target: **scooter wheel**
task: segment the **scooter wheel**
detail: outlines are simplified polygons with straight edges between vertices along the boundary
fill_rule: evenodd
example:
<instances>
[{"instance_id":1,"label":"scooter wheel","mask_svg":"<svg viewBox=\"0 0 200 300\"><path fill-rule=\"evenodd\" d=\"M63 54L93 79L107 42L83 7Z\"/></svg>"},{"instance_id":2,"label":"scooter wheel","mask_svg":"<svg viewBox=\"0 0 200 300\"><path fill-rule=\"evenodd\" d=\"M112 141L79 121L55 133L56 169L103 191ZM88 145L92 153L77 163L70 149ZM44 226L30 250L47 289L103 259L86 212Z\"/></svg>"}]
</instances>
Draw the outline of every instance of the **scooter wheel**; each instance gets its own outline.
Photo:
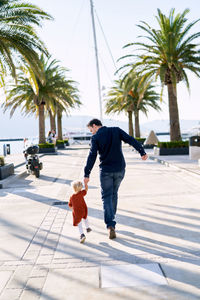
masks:
<instances>
[{"instance_id":1,"label":"scooter wheel","mask_svg":"<svg viewBox=\"0 0 200 300\"><path fill-rule=\"evenodd\" d=\"M37 170L36 168L35 173L36 178L39 178L40 174L40 170L38 168Z\"/></svg>"}]
</instances>

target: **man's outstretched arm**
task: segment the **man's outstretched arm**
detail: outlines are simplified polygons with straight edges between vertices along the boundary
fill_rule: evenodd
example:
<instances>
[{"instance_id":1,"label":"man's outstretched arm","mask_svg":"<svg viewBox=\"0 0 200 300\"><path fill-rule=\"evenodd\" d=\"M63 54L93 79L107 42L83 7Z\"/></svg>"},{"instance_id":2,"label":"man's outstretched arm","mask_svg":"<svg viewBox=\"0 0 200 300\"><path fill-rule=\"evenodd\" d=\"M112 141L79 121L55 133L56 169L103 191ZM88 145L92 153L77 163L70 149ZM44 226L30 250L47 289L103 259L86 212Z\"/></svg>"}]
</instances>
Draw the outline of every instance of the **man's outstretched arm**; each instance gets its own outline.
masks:
<instances>
[{"instance_id":1,"label":"man's outstretched arm","mask_svg":"<svg viewBox=\"0 0 200 300\"><path fill-rule=\"evenodd\" d=\"M148 156L145 151L142 145L135 139L126 133L126 132L119 128L120 132L121 140L125 142L126 143L127 143L132 146L140 153L142 160L145 160L149 157Z\"/></svg>"}]
</instances>

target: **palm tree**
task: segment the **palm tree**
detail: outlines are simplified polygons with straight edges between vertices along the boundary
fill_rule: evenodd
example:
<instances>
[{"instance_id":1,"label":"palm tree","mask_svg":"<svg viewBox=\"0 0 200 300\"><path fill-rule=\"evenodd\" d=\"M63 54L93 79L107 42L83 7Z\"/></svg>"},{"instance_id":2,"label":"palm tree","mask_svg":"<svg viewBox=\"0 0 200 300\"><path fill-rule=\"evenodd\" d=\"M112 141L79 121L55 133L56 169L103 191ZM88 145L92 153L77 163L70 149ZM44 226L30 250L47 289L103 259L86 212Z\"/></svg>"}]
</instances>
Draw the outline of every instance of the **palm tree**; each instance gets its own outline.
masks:
<instances>
[{"instance_id":1,"label":"palm tree","mask_svg":"<svg viewBox=\"0 0 200 300\"><path fill-rule=\"evenodd\" d=\"M189 80L186 71L188 70L194 73L198 76L200 76L200 65L199 44L195 40L200 36L200 32L191 33L191 28L200 20L193 21L192 23L186 24L187 20L186 16L190 10L188 8L181 14L179 13L175 16L175 9L171 9L168 17L166 16L158 9L158 15L156 18L160 29L155 29L153 28L145 22L138 26L145 32L145 36L142 36L143 39L148 39L147 43L142 42L132 43L125 46L126 47L134 45L139 45L140 47L139 51L142 51L137 56L138 60L137 65L141 67L142 66L148 76L152 77L156 80L159 76L163 88L166 84L168 91L170 127L170 135L171 141L181 140L178 106L177 101L177 85L180 81L184 81L189 89Z\"/></svg>"},{"instance_id":2,"label":"palm tree","mask_svg":"<svg viewBox=\"0 0 200 300\"><path fill-rule=\"evenodd\" d=\"M128 112L129 126L129 135L133 136L133 127L132 114L134 114L135 124L135 137L140 137L139 114L140 111L146 114L147 116L148 112L148 107L151 107L157 110L160 110L160 106L158 104L159 99L159 95L154 91L154 87L149 83L147 85L145 80L142 81L142 77L136 76L134 80L130 80L130 76L127 76L126 79L120 80L115 80L115 86L111 88L110 92L108 93L108 97L106 105L106 113L112 113L114 112L119 113L122 111ZM131 78L133 75L131 73Z\"/></svg>"},{"instance_id":3,"label":"palm tree","mask_svg":"<svg viewBox=\"0 0 200 300\"><path fill-rule=\"evenodd\" d=\"M2 0L0 3L0 72L0 77L4 76L8 70L14 78L16 75L16 67L20 61L20 63L26 62L39 77L40 71L40 63L39 59L38 52L47 52L47 51L43 43L38 36L35 31L34 26L41 26L42 20L48 20L53 18L50 15L46 13L38 7L27 2L22 2L18 0Z\"/></svg>"},{"instance_id":4,"label":"palm tree","mask_svg":"<svg viewBox=\"0 0 200 300\"><path fill-rule=\"evenodd\" d=\"M51 131L54 130L56 131L56 113L54 108L52 112L51 108L48 108L48 114L50 121L50 129ZM56 104L53 105L56 107Z\"/></svg>"},{"instance_id":5,"label":"palm tree","mask_svg":"<svg viewBox=\"0 0 200 300\"><path fill-rule=\"evenodd\" d=\"M50 58L45 58L42 54L40 61L42 67L42 76L44 80L41 82L32 72L30 75L31 69L25 73L29 76L24 76L24 70L19 72L17 85L11 85L9 90L7 92L7 96L5 105L5 109L11 108L10 116L12 116L15 111L17 107L22 106L22 111L26 114L35 113L39 118L39 143L45 143L45 108L55 111L55 105L61 107L66 110L77 105L80 105L80 101L78 99L78 91L76 87L76 83L74 81L65 79L65 75L66 69L60 67L57 60L53 60Z\"/></svg>"},{"instance_id":6,"label":"palm tree","mask_svg":"<svg viewBox=\"0 0 200 300\"><path fill-rule=\"evenodd\" d=\"M127 100L126 90L124 88L124 83L123 81L119 79L114 81L115 85L112 87L108 93L108 97L106 99L106 113L108 114L112 113L116 113L118 114L125 110L126 111L128 115L128 119L129 135L134 136L133 123L132 117L133 111L131 104L126 106ZM128 98L129 100L129 95Z\"/></svg>"},{"instance_id":7,"label":"palm tree","mask_svg":"<svg viewBox=\"0 0 200 300\"><path fill-rule=\"evenodd\" d=\"M154 91L154 86L150 85L149 85L145 91L143 97L141 101L137 101L137 94L134 94L131 89L130 93L132 94L133 100L136 99L132 102L134 103L133 110L135 121L135 135L136 137L140 137L140 132L139 117L139 113L140 111L144 113L147 117L148 116L149 108L152 108L156 110L156 111L160 111L161 109L158 103L160 99L159 95Z\"/></svg>"}]
</instances>

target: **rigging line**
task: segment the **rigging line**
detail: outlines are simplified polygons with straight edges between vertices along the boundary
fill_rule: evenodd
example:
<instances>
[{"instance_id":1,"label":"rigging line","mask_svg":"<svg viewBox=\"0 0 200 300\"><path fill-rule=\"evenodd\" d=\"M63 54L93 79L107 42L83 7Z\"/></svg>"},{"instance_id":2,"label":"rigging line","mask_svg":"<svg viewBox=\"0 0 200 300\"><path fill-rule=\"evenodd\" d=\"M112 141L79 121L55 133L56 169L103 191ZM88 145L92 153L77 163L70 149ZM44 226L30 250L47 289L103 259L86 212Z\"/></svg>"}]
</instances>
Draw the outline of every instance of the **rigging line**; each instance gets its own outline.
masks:
<instances>
[{"instance_id":1,"label":"rigging line","mask_svg":"<svg viewBox=\"0 0 200 300\"><path fill-rule=\"evenodd\" d=\"M68 44L70 45L70 44L72 45L75 35L76 34L74 34L77 28L78 23L80 20L80 16L82 12L83 8L84 5L86 0L82 0L82 2L76 18L72 29L71 32L71 34L69 40L70 40L72 41ZM69 49L68 47L68 51L69 53Z\"/></svg>"},{"instance_id":2,"label":"rigging line","mask_svg":"<svg viewBox=\"0 0 200 300\"><path fill-rule=\"evenodd\" d=\"M102 57L100 53L98 53L100 58L105 70L110 81L112 84L113 81L110 75L105 63L104 62Z\"/></svg>"},{"instance_id":3,"label":"rigging line","mask_svg":"<svg viewBox=\"0 0 200 300\"><path fill-rule=\"evenodd\" d=\"M84 67L84 81L87 86L88 81L89 69L88 65L89 67L89 60L90 50L91 34L91 26L88 24L89 25L88 30L88 41L87 46L88 44L87 50L85 54L86 54L84 60L85 58Z\"/></svg>"},{"instance_id":4,"label":"rigging line","mask_svg":"<svg viewBox=\"0 0 200 300\"><path fill-rule=\"evenodd\" d=\"M95 8L95 12L97 19L98 22L103 35L104 39L110 55L113 63L116 70L116 71L118 70L116 66L114 58L112 54L112 52L108 43L108 41L105 34L99 18L97 12Z\"/></svg>"}]
</instances>

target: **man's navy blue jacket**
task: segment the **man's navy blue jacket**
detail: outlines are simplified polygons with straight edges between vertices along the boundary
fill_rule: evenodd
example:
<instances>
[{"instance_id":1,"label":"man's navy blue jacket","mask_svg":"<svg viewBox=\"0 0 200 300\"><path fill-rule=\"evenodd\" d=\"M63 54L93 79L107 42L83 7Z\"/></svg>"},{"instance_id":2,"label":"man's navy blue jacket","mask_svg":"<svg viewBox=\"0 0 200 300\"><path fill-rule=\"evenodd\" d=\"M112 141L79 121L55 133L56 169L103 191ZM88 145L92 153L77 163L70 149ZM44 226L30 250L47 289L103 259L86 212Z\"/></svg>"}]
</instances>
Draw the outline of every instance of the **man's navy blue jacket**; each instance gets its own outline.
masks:
<instances>
[{"instance_id":1,"label":"man's navy blue jacket","mask_svg":"<svg viewBox=\"0 0 200 300\"><path fill-rule=\"evenodd\" d=\"M91 171L93 167L97 157L97 153L99 153L100 159L100 169L104 172L118 172L124 170L126 165L122 151L122 141L134 147L140 154L142 156L146 154L141 144L128 134L118 127L108 127L104 126L99 128L95 135L92 136L91 142L91 146L90 151L84 171L85 177L89 177Z\"/></svg>"}]
</instances>

